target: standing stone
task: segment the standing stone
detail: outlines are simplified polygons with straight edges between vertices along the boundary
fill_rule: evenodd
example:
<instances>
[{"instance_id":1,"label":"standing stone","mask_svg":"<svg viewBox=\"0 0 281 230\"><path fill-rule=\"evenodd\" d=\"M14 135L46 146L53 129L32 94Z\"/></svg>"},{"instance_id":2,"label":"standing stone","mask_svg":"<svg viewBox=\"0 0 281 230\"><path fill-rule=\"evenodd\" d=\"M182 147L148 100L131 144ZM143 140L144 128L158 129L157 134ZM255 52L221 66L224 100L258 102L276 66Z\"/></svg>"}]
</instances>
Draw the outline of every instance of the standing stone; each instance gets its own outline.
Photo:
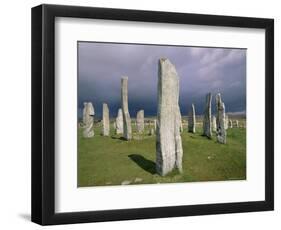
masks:
<instances>
[{"instance_id":1,"label":"standing stone","mask_svg":"<svg viewBox=\"0 0 281 230\"><path fill-rule=\"evenodd\" d=\"M227 135L225 127L225 106L221 99L221 96L219 92L216 96L217 115L217 141L220 143L226 144L226 137Z\"/></svg>"},{"instance_id":2,"label":"standing stone","mask_svg":"<svg viewBox=\"0 0 281 230\"><path fill-rule=\"evenodd\" d=\"M213 137L212 136L211 123L211 105L212 97L211 93L208 93L206 96L206 102L204 115L203 124L203 135L208 137L209 138Z\"/></svg>"},{"instance_id":3,"label":"standing stone","mask_svg":"<svg viewBox=\"0 0 281 230\"><path fill-rule=\"evenodd\" d=\"M116 134L123 134L123 118L122 109L120 108L119 107L118 112L116 119Z\"/></svg>"},{"instance_id":4,"label":"standing stone","mask_svg":"<svg viewBox=\"0 0 281 230\"><path fill-rule=\"evenodd\" d=\"M182 173L182 154L183 156L182 142L180 134L180 118L181 120L179 105L179 78L175 68L173 64L167 59L161 58L158 65L158 109L157 113L156 146L156 170L159 175L164 176L171 171L176 168Z\"/></svg>"},{"instance_id":5,"label":"standing stone","mask_svg":"<svg viewBox=\"0 0 281 230\"><path fill-rule=\"evenodd\" d=\"M122 77L121 82L121 98L122 104L123 122L123 137L127 140L131 140L132 138L132 131L131 120L128 108L128 77Z\"/></svg>"},{"instance_id":6,"label":"standing stone","mask_svg":"<svg viewBox=\"0 0 281 230\"><path fill-rule=\"evenodd\" d=\"M180 132L183 132L183 123L181 118L180 121Z\"/></svg>"},{"instance_id":7,"label":"standing stone","mask_svg":"<svg viewBox=\"0 0 281 230\"><path fill-rule=\"evenodd\" d=\"M239 121L237 120L235 120L235 127L238 128L239 128Z\"/></svg>"},{"instance_id":8,"label":"standing stone","mask_svg":"<svg viewBox=\"0 0 281 230\"><path fill-rule=\"evenodd\" d=\"M144 110L141 110L137 112L136 122L137 124L136 123L137 129L137 131L140 133L144 132Z\"/></svg>"},{"instance_id":9,"label":"standing stone","mask_svg":"<svg viewBox=\"0 0 281 230\"><path fill-rule=\"evenodd\" d=\"M212 116L212 131L216 133L217 131L217 124L216 117L214 116Z\"/></svg>"},{"instance_id":10,"label":"standing stone","mask_svg":"<svg viewBox=\"0 0 281 230\"><path fill-rule=\"evenodd\" d=\"M83 126L84 130L83 131L83 137L88 138L93 137L94 135L94 131L93 127L94 123L94 114L95 116L94 108L91 102L86 102L84 103L83 116L83 121L84 125Z\"/></svg>"},{"instance_id":11,"label":"standing stone","mask_svg":"<svg viewBox=\"0 0 281 230\"><path fill-rule=\"evenodd\" d=\"M157 128L157 120L155 118L153 121L154 130L158 129Z\"/></svg>"},{"instance_id":12,"label":"standing stone","mask_svg":"<svg viewBox=\"0 0 281 230\"><path fill-rule=\"evenodd\" d=\"M103 117L102 121L103 127L102 132L103 136L109 136L110 132L110 126L109 113L109 109L107 104L105 103L103 103Z\"/></svg>"},{"instance_id":13,"label":"standing stone","mask_svg":"<svg viewBox=\"0 0 281 230\"><path fill-rule=\"evenodd\" d=\"M228 129L228 125L229 121L228 115L225 115L225 129L227 130Z\"/></svg>"},{"instance_id":14,"label":"standing stone","mask_svg":"<svg viewBox=\"0 0 281 230\"><path fill-rule=\"evenodd\" d=\"M151 128L149 132L150 137L151 136L154 135L155 131L154 132L154 128Z\"/></svg>"},{"instance_id":15,"label":"standing stone","mask_svg":"<svg viewBox=\"0 0 281 230\"><path fill-rule=\"evenodd\" d=\"M188 131L192 133L195 133L196 131L196 123L195 110L194 103L193 105L192 103L191 108L189 112L188 119Z\"/></svg>"},{"instance_id":16,"label":"standing stone","mask_svg":"<svg viewBox=\"0 0 281 230\"><path fill-rule=\"evenodd\" d=\"M229 128L233 128L233 124L232 120L229 120L228 125Z\"/></svg>"}]
</instances>

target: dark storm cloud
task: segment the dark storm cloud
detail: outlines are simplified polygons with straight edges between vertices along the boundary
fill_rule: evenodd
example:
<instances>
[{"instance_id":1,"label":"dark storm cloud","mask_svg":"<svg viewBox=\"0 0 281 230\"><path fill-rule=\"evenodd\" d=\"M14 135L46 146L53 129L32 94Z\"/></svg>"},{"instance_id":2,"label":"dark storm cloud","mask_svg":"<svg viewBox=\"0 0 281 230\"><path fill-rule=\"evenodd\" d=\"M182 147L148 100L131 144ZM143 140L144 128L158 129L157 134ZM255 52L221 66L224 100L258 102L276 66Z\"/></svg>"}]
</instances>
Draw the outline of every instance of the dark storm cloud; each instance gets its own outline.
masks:
<instances>
[{"instance_id":1,"label":"dark storm cloud","mask_svg":"<svg viewBox=\"0 0 281 230\"><path fill-rule=\"evenodd\" d=\"M132 117L135 117L136 113L139 109L145 109L145 116L152 116L156 115L157 99L158 60L162 57L167 57L176 67L180 80L180 105L182 114L186 116L191 103L195 103L197 114L203 114L206 93L210 92L214 95L219 91L222 95L223 99L225 103L227 112L237 112L246 110L246 50L240 49L207 48L191 47L165 46L101 43L79 42L78 57L78 84L79 96L78 100L80 115L84 101L92 101L95 108L97 116L101 117L102 103L104 102L108 103L112 116L116 116L118 108L120 107L120 84L122 76L129 76L129 108Z\"/></svg>"}]
</instances>

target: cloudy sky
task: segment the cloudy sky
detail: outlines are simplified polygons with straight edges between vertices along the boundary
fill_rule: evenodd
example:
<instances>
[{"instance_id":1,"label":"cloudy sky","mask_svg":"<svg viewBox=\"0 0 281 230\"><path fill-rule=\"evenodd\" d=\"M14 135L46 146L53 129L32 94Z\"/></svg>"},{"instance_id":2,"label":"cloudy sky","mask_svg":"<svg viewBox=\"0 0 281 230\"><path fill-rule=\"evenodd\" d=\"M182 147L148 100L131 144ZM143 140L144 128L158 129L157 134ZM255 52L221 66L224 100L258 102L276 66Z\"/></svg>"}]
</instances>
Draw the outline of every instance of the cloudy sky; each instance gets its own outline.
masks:
<instances>
[{"instance_id":1,"label":"cloudy sky","mask_svg":"<svg viewBox=\"0 0 281 230\"><path fill-rule=\"evenodd\" d=\"M93 103L97 117L101 117L103 101L109 105L110 117L115 117L120 106L120 98L121 92L120 88L122 76L128 76L129 108L131 117L135 117L138 110L144 109L146 116L155 116L157 111L157 92L158 70L158 60L162 57L168 58L175 66L179 76L180 82L180 104L181 112L183 116L187 115L191 103L195 103L196 114L202 114L204 110L205 98L206 94L210 92L214 95L219 92L222 94L222 98L225 103L226 112L241 112L246 110L246 49L240 49L210 48L203 47L163 46L131 44L97 43L93 42L78 42L78 112L80 117L84 101L90 101ZM215 104L213 97L212 110L214 111Z\"/></svg>"}]
</instances>

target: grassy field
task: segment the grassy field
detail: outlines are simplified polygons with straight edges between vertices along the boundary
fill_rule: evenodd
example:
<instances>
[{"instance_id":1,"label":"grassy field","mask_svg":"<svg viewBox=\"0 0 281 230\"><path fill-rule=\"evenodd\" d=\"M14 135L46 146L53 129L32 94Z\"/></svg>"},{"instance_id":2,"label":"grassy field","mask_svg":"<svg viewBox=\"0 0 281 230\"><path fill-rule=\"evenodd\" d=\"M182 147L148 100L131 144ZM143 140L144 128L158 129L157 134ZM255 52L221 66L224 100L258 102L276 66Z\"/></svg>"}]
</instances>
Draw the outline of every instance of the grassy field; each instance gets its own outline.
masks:
<instances>
[{"instance_id":1,"label":"grassy field","mask_svg":"<svg viewBox=\"0 0 281 230\"><path fill-rule=\"evenodd\" d=\"M182 134L183 152L183 174L173 172L164 177L159 176L155 170L155 160L156 156L155 149L155 135L151 136L144 134L141 138L135 134L135 139L131 141L125 141L119 136L114 134L113 128L111 125L111 136L107 137L101 136L101 127L95 126L95 137L87 139L82 137L82 128L79 129L78 152L78 187L90 186L109 185L132 184L144 184L159 183L182 182L211 181L230 180L241 180L246 179L246 129L240 128L227 129L227 145L217 143L215 136L211 140L201 135L202 130L198 129L196 134L187 133L186 128ZM146 132L149 132L147 127Z\"/></svg>"}]
</instances>

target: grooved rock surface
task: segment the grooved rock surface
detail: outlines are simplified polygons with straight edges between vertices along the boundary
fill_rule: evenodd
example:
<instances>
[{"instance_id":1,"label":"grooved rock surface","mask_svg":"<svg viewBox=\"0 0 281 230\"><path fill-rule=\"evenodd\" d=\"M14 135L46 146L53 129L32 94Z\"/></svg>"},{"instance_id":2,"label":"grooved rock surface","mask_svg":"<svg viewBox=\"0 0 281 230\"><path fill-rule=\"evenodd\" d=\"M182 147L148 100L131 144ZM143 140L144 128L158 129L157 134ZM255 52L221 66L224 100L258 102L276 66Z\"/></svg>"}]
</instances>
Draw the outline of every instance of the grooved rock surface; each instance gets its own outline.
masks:
<instances>
[{"instance_id":1,"label":"grooved rock surface","mask_svg":"<svg viewBox=\"0 0 281 230\"><path fill-rule=\"evenodd\" d=\"M219 143L226 144L226 140L227 134L225 126L226 121L225 120L225 106L223 102L222 101L220 93L219 92L216 96L216 100L217 114L217 140Z\"/></svg>"},{"instance_id":2,"label":"grooved rock surface","mask_svg":"<svg viewBox=\"0 0 281 230\"><path fill-rule=\"evenodd\" d=\"M95 116L94 108L91 102L86 102L84 103L83 114L83 137L88 138L89 138L94 136L94 131L93 127L94 123L94 114Z\"/></svg>"},{"instance_id":3,"label":"grooved rock surface","mask_svg":"<svg viewBox=\"0 0 281 230\"><path fill-rule=\"evenodd\" d=\"M211 123L211 105L212 97L211 93L208 93L206 96L206 102L204 115L203 124L203 135L208 137L209 138L213 137L212 136Z\"/></svg>"},{"instance_id":4,"label":"grooved rock surface","mask_svg":"<svg viewBox=\"0 0 281 230\"><path fill-rule=\"evenodd\" d=\"M168 173L174 169L178 169L182 173L182 154L183 156L182 142L180 134L180 126L181 120L179 105L179 78L175 68L173 64L167 59L162 58L159 60L158 79L158 106L157 117L156 140L156 170L159 175L164 176Z\"/></svg>"},{"instance_id":5,"label":"grooved rock surface","mask_svg":"<svg viewBox=\"0 0 281 230\"><path fill-rule=\"evenodd\" d=\"M188 132L195 133L196 131L196 122L195 107L193 103L191 106L190 112L189 110L188 121Z\"/></svg>"},{"instance_id":6,"label":"grooved rock surface","mask_svg":"<svg viewBox=\"0 0 281 230\"><path fill-rule=\"evenodd\" d=\"M123 134L123 118L122 109L120 108L119 107L118 112L116 119L116 134Z\"/></svg>"},{"instance_id":7,"label":"grooved rock surface","mask_svg":"<svg viewBox=\"0 0 281 230\"><path fill-rule=\"evenodd\" d=\"M103 103L103 117L102 121L103 127L102 132L103 136L109 136L110 132L110 126L109 113L109 109L107 104L105 103Z\"/></svg>"},{"instance_id":8,"label":"grooved rock surface","mask_svg":"<svg viewBox=\"0 0 281 230\"><path fill-rule=\"evenodd\" d=\"M121 101L122 105L123 121L123 135L124 139L129 140L133 139L132 138L132 133L131 120L128 108L128 77L122 77L121 82Z\"/></svg>"},{"instance_id":9,"label":"grooved rock surface","mask_svg":"<svg viewBox=\"0 0 281 230\"><path fill-rule=\"evenodd\" d=\"M144 110L140 110L137 112L136 123L137 131L140 133L144 132Z\"/></svg>"}]
</instances>

